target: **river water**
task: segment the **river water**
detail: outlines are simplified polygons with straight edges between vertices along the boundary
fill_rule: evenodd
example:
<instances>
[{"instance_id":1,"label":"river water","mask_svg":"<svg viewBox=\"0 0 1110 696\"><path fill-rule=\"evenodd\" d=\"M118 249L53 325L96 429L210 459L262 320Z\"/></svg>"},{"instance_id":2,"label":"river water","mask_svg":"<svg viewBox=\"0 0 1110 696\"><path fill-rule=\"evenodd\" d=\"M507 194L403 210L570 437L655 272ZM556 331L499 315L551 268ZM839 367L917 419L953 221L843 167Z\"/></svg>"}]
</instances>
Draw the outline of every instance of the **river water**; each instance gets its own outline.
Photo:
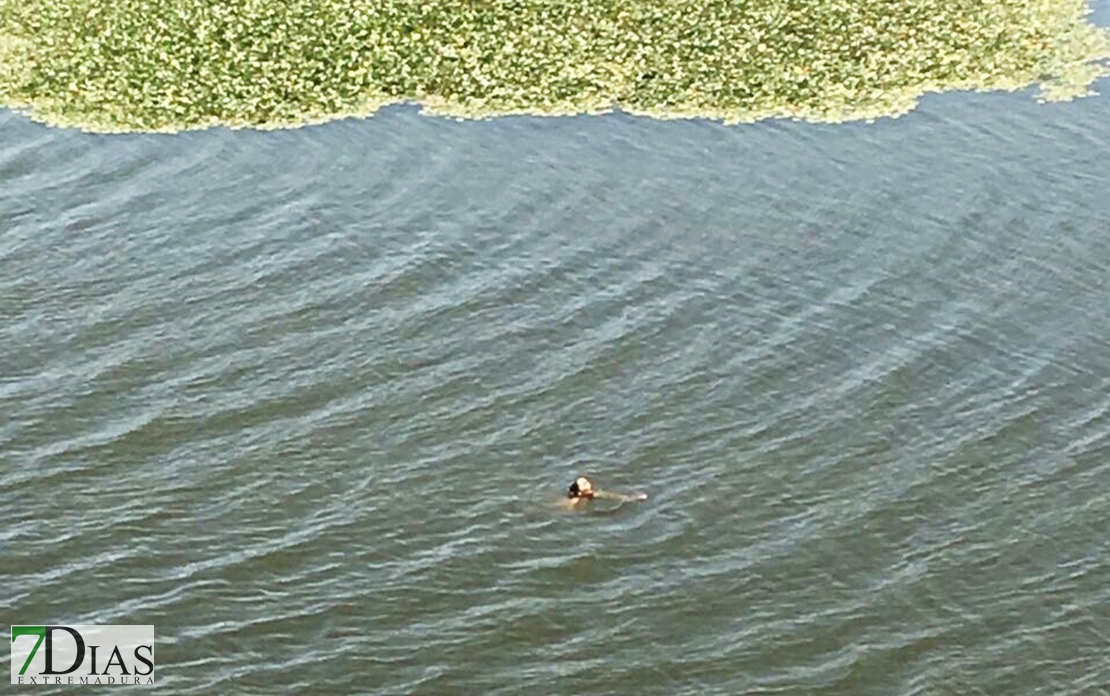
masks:
<instances>
[{"instance_id":1,"label":"river water","mask_svg":"<svg viewBox=\"0 0 1110 696\"><path fill-rule=\"evenodd\" d=\"M159 686L178 694L1106 694L1110 686L1110 96L1042 106L1026 94L928 96L917 111L897 120L824 126L778 121L742 126L612 116L455 122L393 107L374 117L288 131L96 136L42 127L10 113L0 115L0 579L8 623L154 623ZM579 472L606 489L648 492L645 503L595 503L569 513L557 501Z\"/></svg>"}]
</instances>

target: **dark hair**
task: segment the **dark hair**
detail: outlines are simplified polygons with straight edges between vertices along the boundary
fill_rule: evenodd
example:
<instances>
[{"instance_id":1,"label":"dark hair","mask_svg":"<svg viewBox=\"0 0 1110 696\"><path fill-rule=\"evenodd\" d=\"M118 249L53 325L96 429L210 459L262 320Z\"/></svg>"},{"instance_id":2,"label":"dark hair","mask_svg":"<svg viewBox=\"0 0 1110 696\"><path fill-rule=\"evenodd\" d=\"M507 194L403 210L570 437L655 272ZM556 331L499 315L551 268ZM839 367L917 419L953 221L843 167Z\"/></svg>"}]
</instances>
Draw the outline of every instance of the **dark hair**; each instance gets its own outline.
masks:
<instances>
[{"instance_id":1,"label":"dark hair","mask_svg":"<svg viewBox=\"0 0 1110 696\"><path fill-rule=\"evenodd\" d=\"M581 493L577 480L573 481L568 488L568 498L575 498L580 497Z\"/></svg>"}]
</instances>

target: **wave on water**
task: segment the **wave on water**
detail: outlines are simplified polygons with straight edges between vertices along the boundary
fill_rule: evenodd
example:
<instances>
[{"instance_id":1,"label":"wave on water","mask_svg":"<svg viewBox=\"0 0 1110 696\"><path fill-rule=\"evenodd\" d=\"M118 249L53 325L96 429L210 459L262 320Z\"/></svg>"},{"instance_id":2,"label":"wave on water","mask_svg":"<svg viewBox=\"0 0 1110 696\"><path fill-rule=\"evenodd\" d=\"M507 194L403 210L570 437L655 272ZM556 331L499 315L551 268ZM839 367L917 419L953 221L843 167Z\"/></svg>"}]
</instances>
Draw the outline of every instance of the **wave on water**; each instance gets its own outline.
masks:
<instances>
[{"instance_id":1,"label":"wave on water","mask_svg":"<svg viewBox=\"0 0 1110 696\"><path fill-rule=\"evenodd\" d=\"M1087 94L1110 57L1110 32L1088 23L1085 0L748 0L496 0L230 0L0 0L0 105L27 111L35 120L92 131L173 131L214 126L276 128L371 114L386 104L418 101L428 113L467 119L523 113L546 115L621 111L662 118L707 117L735 124L779 116L829 122L902 115L926 92L957 90L1016 90L1039 84L1043 99L1064 100Z\"/></svg>"}]
</instances>

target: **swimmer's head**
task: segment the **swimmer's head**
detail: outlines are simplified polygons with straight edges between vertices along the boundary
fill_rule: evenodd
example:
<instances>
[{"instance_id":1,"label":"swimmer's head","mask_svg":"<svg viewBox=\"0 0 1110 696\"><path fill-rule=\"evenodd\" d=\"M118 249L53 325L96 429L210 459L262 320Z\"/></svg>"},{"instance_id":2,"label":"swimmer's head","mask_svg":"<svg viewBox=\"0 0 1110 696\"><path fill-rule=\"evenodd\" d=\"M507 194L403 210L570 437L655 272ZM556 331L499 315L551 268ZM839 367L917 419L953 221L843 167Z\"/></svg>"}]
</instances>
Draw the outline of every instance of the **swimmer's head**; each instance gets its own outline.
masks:
<instances>
[{"instance_id":1,"label":"swimmer's head","mask_svg":"<svg viewBox=\"0 0 1110 696\"><path fill-rule=\"evenodd\" d=\"M592 483L586 476L580 476L568 487L568 498L573 499L590 498L594 498L594 488Z\"/></svg>"}]
</instances>

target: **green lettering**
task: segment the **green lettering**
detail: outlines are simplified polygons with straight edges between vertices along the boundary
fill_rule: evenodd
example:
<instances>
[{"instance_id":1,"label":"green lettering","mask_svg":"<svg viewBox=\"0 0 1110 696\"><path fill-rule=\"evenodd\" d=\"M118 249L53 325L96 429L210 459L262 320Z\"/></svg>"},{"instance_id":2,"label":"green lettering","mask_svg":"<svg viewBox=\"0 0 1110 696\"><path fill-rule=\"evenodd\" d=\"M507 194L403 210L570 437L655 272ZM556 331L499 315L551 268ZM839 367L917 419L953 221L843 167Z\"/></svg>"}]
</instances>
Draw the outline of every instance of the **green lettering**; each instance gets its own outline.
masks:
<instances>
[{"instance_id":1,"label":"green lettering","mask_svg":"<svg viewBox=\"0 0 1110 696\"><path fill-rule=\"evenodd\" d=\"M45 638L46 633L45 626L12 626L11 630L12 634L11 640L13 644L18 637L26 635L37 635L38 639L32 649L30 654L18 674L23 676Z\"/></svg>"}]
</instances>

